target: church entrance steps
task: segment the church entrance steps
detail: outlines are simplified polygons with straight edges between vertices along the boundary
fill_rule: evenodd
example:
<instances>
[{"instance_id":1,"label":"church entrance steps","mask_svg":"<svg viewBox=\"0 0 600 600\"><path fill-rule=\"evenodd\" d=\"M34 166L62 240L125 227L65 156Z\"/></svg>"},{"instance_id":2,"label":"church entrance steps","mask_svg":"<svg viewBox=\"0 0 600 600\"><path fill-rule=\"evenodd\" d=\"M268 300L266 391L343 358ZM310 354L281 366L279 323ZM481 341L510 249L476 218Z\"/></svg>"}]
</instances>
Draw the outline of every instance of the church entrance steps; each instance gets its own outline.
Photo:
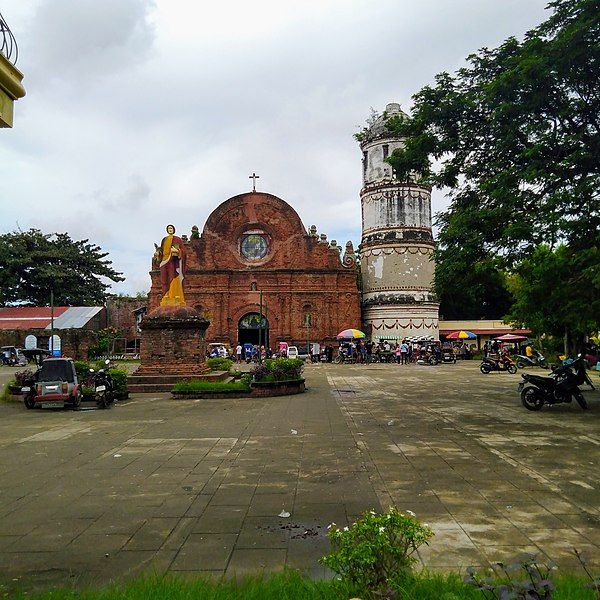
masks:
<instances>
[{"instance_id":1,"label":"church entrance steps","mask_svg":"<svg viewBox=\"0 0 600 600\"><path fill-rule=\"evenodd\" d=\"M191 379L209 381L222 381L228 379L228 373L225 371L215 371L197 375L191 374L168 374L168 373L156 375L138 375L134 374L127 377L128 389L130 393L147 393L170 392L174 384L183 381Z\"/></svg>"}]
</instances>

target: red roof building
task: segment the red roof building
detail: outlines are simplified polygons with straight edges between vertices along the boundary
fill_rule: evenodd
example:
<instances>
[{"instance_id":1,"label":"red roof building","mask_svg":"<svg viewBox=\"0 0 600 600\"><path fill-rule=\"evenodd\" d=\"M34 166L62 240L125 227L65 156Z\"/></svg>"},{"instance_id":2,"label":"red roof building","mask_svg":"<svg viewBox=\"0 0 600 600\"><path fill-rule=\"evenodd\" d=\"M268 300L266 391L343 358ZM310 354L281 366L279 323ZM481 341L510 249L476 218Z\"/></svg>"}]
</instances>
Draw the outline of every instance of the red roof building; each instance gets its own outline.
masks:
<instances>
[{"instance_id":1,"label":"red roof building","mask_svg":"<svg viewBox=\"0 0 600 600\"><path fill-rule=\"evenodd\" d=\"M6 307L0 308L0 330L26 330L35 329L50 330L52 326L52 319L54 329L99 329L106 326L105 319L105 312L103 307L53 307L25 307Z\"/></svg>"}]
</instances>

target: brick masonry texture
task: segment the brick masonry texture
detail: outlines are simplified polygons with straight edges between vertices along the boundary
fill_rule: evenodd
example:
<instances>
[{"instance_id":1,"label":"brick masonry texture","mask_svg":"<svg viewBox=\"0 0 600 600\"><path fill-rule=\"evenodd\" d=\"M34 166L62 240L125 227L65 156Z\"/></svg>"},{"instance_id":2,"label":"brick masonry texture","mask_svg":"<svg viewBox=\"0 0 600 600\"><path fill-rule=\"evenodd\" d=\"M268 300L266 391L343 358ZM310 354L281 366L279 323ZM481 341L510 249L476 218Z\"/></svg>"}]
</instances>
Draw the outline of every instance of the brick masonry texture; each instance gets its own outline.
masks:
<instances>
[{"instance_id":1,"label":"brick masonry texture","mask_svg":"<svg viewBox=\"0 0 600 600\"><path fill-rule=\"evenodd\" d=\"M202 373L208 370L204 363L205 357L205 348L204 335L208 322L196 311L188 307L159 307L146 316L142 324L141 367L136 371L136 375L172 374L193 375Z\"/></svg>"},{"instance_id":2,"label":"brick masonry texture","mask_svg":"<svg viewBox=\"0 0 600 600\"><path fill-rule=\"evenodd\" d=\"M219 205L209 217L200 238L186 241L187 269L184 284L186 303L204 315L211 322L206 334L206 342L220 341L235 345L238 340L238 323L246 314L259 312L259 290L263 290L263 304L269 324L269 343L273 348L278 341L301 343L307 339L306 314L311 314L310 340L332 340L341 329L360 326L360 302L354 262L344 267L337 249L307 232L295 210L280 198L266 193L252 192L233 197ZM259 260L245 260L240 250L244 233L259 231L269 239L269 248L266 256ZM159 267L155 263L151 272L152 284L149 303L150 311L158 306L161 298Z\"/></svg>"},{"instance_id":3,"label":"brick masonry texture","mask_svg":"<svg viewBox=\"0 0 600 600\"><path fill-rule=\"evenodd\" d=\"M88 329L66 329L62 330L56 329L55 334L60 336L61 340L61 350L63 355L78 360L87 360L89 347L97 344L97 336L96 332ZM38 347L46 349L48 346L48 339L50 335L50 330L41 329L34 329L30 330L6 330L0 331L0 346L14 346L24 348L25 338L29 335L35 335L38 341Z\"/></svg>"},{"instance_id":4,"label":"brick masonry texture","mask_svg":"<svg viewBox=\"0 0 600 600\"><path fill-rule=\"evenodd\" d=\"M122 331L124 336L128 341L139 337L134 311L147 305L147 299L143 298L112 296L106 297L106 303L109 325Z\"/></svg>"}]
</instances>

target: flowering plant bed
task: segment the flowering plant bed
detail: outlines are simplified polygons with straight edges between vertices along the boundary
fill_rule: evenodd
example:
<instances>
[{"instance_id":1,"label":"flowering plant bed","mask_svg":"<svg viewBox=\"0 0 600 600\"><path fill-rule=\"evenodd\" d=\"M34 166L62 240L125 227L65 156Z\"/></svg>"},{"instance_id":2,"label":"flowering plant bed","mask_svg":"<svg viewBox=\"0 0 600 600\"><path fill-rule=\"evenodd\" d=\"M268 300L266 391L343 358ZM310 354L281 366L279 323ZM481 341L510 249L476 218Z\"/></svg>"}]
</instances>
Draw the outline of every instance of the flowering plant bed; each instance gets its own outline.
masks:
<instances>
[{"instance_id":1,"label":"flowering plant bed","mask_svg":"<svg viewBox=\"0 0 600 600\"><path fill-rule=\"evenodd\" d=\"M173 398L188 399L229 398L260 397L275 396L296 394L305 391L304 378L280 381L250 381L249 374L243 374L240 381L203 381L199 380L185 381L176 384L171 391Z\"/></svg>"}]
</instances>

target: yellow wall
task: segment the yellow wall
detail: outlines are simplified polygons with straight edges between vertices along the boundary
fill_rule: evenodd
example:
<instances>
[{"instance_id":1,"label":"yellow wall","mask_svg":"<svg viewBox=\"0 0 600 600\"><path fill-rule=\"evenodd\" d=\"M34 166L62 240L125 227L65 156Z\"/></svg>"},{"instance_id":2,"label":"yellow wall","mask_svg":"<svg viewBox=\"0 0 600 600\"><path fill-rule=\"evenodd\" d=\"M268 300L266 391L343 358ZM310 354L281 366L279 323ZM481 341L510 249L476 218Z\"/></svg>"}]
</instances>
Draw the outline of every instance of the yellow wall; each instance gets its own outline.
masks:
<instances>
[{"instance_id":1,"label":"yellow wall","mask_svg":"<svg viewBox=\"0 0 600 600\"><path fill-rule=\"evenodd\" d=\"M25 95L25 90L21 83L24 75L15 67L0 53L0 127L13 127L13 109L14 101Z\"/></svg>"}]
</instances>

